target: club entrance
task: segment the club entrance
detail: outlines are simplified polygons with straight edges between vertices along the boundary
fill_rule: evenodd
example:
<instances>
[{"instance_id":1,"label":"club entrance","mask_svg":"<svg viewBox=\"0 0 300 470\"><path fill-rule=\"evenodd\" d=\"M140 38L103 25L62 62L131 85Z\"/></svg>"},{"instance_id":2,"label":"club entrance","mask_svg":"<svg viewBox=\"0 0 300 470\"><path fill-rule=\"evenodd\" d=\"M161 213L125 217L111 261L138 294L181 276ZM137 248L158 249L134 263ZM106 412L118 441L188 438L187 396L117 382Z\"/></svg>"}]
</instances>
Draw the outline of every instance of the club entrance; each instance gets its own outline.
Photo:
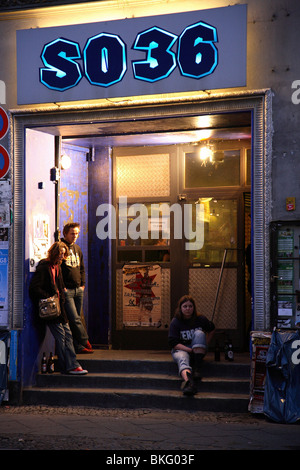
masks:
<instances>
[{"instance_id":1,"label":"club entrance","mask_svg":"<svg viewBox=\"0 0 300 470\"><path fill-rule=\"evenodd\" d=\"M55 141L60 138L62 147L85 149L81 158L88 169L85 175L87 199L82 211L86 213L87 250L85 256L88 272L86 324L93 344L117 349L167 349L167 332L178 298L187 292L195 297L199 311L212 318L216 324L221 344L229 335L237 349L247 348L247 333L251 320L250 294L255 290L260 295L252 296L255 322L263 321L264 305L262 287L258 282L264 258L265 246L260 242L264 232L260 215L263 209L260 186L253 193L253 173L259 182L264 153L257 136L262 135L260 97L254 99L236 101L232 107L230 102L165 106L155 108L125 109L110 111L92 112L80 117L75 113L66 115L50 114L15 116L16 136L23 136L24 130L30 129ZM157 305L151 304L151 313L141 322L126 304L130 270L145 278L156 270L159 288ZM116 215L116 237L100 239L96 230L103 216L98 211L103 204L113 207ZM71 164L69 176L64 192L60 192L60 205L64 204L63 197L82 190L82 172L73 173ZM138 232L136 204L142 204L148 216L147 235L135 240L130 231L134 226ZM255 271L249 293L245 250L251 241L255 262L251 269ZM23 174L22 146L16 146L16 178ZM202 207L203 239L197 237L197 207ZM151 218L151 207L163 205L169 208L169 221L162 212ZM40 176L30 172L26 188L39 188ZM127 214L119 219L120 202L126 196ZM190 232L186 230L185 212L190 212L192 217ZM182 232L182 237L178 236L178 219ZM73 210L71 201L68 208L70 218ZM46 193L38 191L39 201ZM119 220L126 224L119 231ZM153 229L157 237L149 236ZM164 234L159 231L169 226ZM18 279L18 269L13 279ZM196 240L201 246L192 245ZM35 153L31 157L34 164Z\"/></svg>"}]
</instances>

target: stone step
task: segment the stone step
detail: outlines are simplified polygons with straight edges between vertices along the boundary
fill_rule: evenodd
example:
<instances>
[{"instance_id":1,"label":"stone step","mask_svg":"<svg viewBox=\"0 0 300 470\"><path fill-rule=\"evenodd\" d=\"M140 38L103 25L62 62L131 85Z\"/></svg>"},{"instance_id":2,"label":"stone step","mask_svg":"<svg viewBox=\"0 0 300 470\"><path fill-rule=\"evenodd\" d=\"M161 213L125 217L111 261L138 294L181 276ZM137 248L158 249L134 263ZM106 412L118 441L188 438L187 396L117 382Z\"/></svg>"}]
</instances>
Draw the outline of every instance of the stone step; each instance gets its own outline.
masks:
<instances>
[{"instance_id":1,"label":"stone step","mask_svg":"<svg viewBox=\"0 0 300 470\"><path fill-rule=\"evenodd\" d=\"M191 397L184 396L180 390L176 390L146 389L135 390L108 388L85 388L81 389L65 388L35 388L30 390L28 389L23 391L23 405L30 405L67 406L83 406L103 408L125 408L129 409L148 408L197 411L234 412L247 412L249 398L249 394L217 393L211 393L199 392L195 395Z\"/></svg>"},{"instance_id":2,"label":"stone step","mask_svg":"<svg viewBox=\"0 0 300 470\"><path fill-rule=\"evenodd\" d=\"M140 358L128 358L124 359L111 357L111 359L104 358L100 358L96 356L78 355L78 359L83 368L87 369L91 373L121 371L119 372L170 374L178 375L177 369L176 365L168 354L165 358L160 360ZM202 372L204 376L216 377L221 376L234 378L239 377L249 378L250 368L250 359L247 360L245 356L241 356L237 357L236 361L230 362L223 360L219 362L214 361L212 355L208 355L203 362Z\"/></svg>"},{"instance_id":3,"label":"stone step","mask_svg":"<svg viewBox=\"0 0 300 470\"><path fill-rule=\"evenodd\" d=\"M50 387L93 388L115 388L138 389L155 389L178 390L182 381L177 375L143 373L105 372L103 373L90 373L87 375L79 377L70 375L64 375L59 373L49 374L38 374L37 379L36 386L41 388L44 387L52 388ZM248 393L249 389L249 379L245 378L211 377L203 377L199 383L201 390L206 392L213 391L219 391L225 393L232 393L233 389L237 393Z\"/></svg>"},{"instance_id":4,"label":"stone step","mask_svg":"<svg viewBox=\"0 0 300 470\"><path fill-rule=\"evenodd\" d=\"M177 368L168 353L129 351L95 351L94 355L79 355L78 358L81 365L90 372L84 376L63 375L57 372L53 374L37 374L36 386L23 390L23 404L32 405L32 404L64 406L87 406L91 407L176 409L236 412L247 412L249 399L250 359L245 355L236 358L234 362L221 361L216 363L211 355L206 356L202 369L203 375L202 379L197 381L198 393L193 397L187 397L183 395L180 386L182 381L178 375Z\"/></svg>"}]
</instances>

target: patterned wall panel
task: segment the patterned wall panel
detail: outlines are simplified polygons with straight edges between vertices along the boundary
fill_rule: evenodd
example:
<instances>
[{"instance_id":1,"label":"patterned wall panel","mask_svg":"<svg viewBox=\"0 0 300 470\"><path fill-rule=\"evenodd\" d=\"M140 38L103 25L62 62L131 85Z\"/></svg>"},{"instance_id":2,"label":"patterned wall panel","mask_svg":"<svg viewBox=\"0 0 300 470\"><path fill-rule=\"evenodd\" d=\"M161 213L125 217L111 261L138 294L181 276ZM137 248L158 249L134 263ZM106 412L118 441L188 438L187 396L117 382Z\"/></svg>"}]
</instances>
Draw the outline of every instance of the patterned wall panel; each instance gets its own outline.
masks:
<instances>
[{"instance_id":1,"label":"patterned wall panel","mask_svg":"<svg viewBox=\"0 0 300 470\"><path fill-rule=\"evenodd\" d=\"M220 271L219 269L199 269L193 268L189 270L189 294L195 299L197 307L198 313L205 315L210 319L212 318ZM223 275L214 317L214 322L217 329L237 329L237 273L236 269L224 269Z\"/></svg>"},{"instance_id":2,"label":"patterned wall panel","mask_svg":"<svg viewBox=\"0 0 300 470\"><path fill-rule=\"evenodd\" d=\"M144 155L117 157L116 160L116 197L125 196L129 198L138 197L156 197L169 196L170 192L169 154L163 154L159 155Z\"/></svg>"}]
</instances>

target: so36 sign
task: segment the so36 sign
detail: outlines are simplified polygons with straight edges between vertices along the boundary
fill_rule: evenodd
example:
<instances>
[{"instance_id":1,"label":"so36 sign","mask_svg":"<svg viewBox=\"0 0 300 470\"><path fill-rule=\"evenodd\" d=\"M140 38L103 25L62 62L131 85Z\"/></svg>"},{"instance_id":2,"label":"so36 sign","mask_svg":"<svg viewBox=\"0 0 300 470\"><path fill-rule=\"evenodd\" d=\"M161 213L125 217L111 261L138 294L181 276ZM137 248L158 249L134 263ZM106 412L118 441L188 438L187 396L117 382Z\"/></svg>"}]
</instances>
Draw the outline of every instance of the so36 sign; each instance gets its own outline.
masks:
<instances>
[{"instance_id":1,"label":"so36 sign","mask_svg":"<svg viewBox=\"0 0 300 470\"><path fill-rule=\"evenodd\" d=\"M134 79L149 82L156 82L169 76L177 66L180 71L181 75L195 79L199 79L214 72L218 62L218 51L215 44L218 40L216 28L204 22L199 22L189 26L178 36L155 26L140 33L136 36L132 49L142 51L144 55L141 60L131 60ZM48 88L60 91L64 91L76 86L84 75L90 84L102 87L109 87L121 81L128 69L128 62L126 45L119 35L103 32L88 39L82 52L77 42L62 38L55 39L43 47L41 57L44 67L40 68L40 82ZM177 40L177 53L171 50ZM82 68L77 61L82 60Z\"/></svg>"}]
</instances>

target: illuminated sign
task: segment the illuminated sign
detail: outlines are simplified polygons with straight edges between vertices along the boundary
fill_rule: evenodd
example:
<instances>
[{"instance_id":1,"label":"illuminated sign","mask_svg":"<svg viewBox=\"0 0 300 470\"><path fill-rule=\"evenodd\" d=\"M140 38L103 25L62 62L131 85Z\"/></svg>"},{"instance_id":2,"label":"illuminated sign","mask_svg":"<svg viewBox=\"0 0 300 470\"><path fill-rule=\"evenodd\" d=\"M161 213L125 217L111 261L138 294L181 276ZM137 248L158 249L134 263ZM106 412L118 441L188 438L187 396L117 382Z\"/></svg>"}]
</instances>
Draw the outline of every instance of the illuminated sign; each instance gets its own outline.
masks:
<instances>
[{"instance_id":1,"label":"illuminated sign","mask_svg":"<svg viewBox=\"0 0 300 470\"><path fill-rule=\"evenodd\" d=\"M132 62L133 77L138 80L153 82L164 79L169 76L178 64L182 75L198 79L213 72L218 62L218 51L214 44L217 40L217 29L201 22L187 27L179 37L156 27L150 29L139 34L134 42L133 49L145 51L145 59ZM83 59L85 76L90 84L105 87L110 86L122 80L127 68L126 45L119 36L105 33L101 33L89 39L81 55L80 50L80 45L76 42L60 38L45 45L41 57L45 67L40 69L40 80L46 87L60 91L64 91L77 85L84 75L75 59ZM178 53L176 62L176 55L171 49L178 38Z\"/></svg>"},{"instance_id":2,"label":"illuminated sign","mask_svg":"<svg viewBox=\"0 0 300 470\"><path fill-rule=\"evenodd\" d=\"M17 31L18 100L19 104L106 98L233 87L246 85L246 33L247 13L246 4L207 10L89 24Z\"/></svg>"}]
</instances>

